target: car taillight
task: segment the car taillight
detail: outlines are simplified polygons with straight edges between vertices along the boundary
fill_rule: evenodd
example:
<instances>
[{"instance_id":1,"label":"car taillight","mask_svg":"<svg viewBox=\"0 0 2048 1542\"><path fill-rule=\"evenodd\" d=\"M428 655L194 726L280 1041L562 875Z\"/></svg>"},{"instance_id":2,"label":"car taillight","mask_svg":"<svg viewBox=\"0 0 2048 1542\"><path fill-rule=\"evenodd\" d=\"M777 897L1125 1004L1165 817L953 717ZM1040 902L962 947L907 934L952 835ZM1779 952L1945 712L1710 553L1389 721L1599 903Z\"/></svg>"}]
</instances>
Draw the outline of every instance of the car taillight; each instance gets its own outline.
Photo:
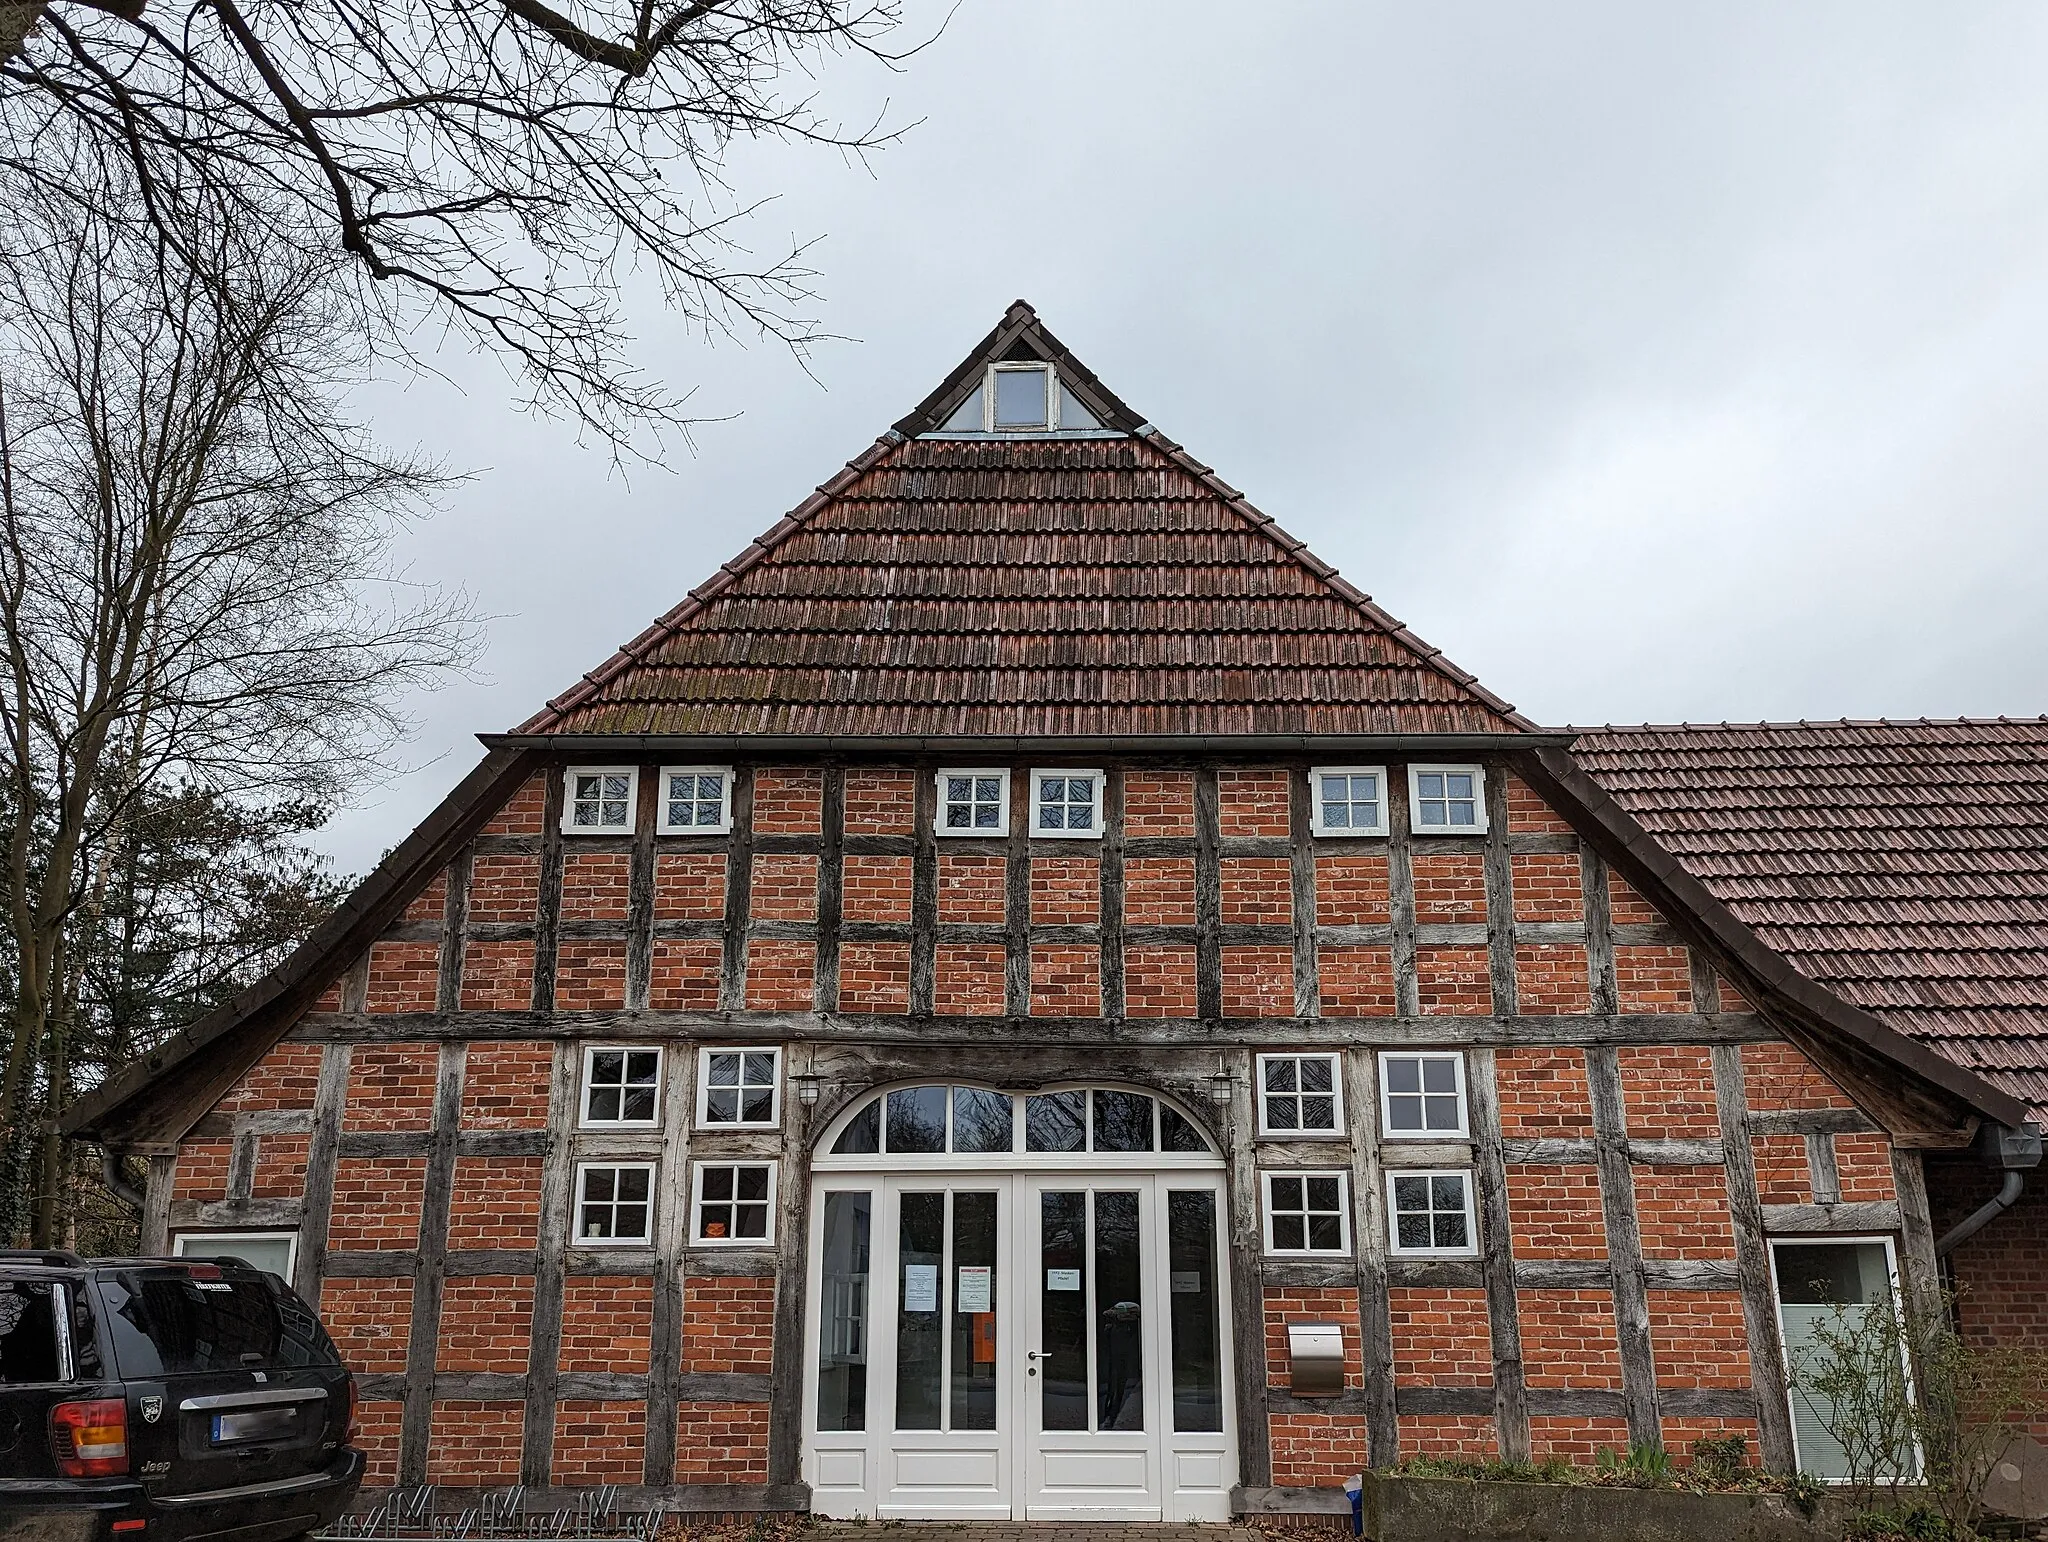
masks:
<instances>
[{"instance_id":1,"label":"car taillight","mask_svg":"<svg viewBox=\"0 0 2048 1542\"><path fill-rule=\"evenodd\" d=\"M121 1399L97 1399L56 1404L51 1411L51 1438L55 1459L61 1474L68 1477L107 1477L127 1475L129 1468L126 1407Z\"/></svg>"},{"instance_id":2,"label":"car taillight","mask_svg":"<svg viewBox=\"0 0 2048 1542\"><path fill-rule=\"evenodd\" d=\"M357 1387L352 1373L345 1380L345 1415L341 1437L341 1443L344 1447L353 1443L357 1430L356 1422L357 1410Z\"/></svg>"}]
</instances>

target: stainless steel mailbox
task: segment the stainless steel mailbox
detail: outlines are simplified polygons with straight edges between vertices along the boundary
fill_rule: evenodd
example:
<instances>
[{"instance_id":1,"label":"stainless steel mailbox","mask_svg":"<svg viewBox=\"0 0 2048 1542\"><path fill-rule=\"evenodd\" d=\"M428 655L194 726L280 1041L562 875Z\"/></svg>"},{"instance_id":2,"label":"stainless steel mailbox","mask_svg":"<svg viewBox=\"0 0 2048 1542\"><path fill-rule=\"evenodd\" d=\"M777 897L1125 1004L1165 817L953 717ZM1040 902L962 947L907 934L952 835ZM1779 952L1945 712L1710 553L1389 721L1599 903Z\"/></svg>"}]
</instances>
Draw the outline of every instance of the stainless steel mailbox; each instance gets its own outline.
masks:
<instances>
[{"instance_id":1,"label":"stainless steel mailbox","mask_svg":"<svg viewBox=\"0 0 2048 1542\"><path fill-rule=\"evenodd\" d=\"M1297 1397L1338 1397L1344 1391L1344 1339L1341 1325L1333 1323L1291 1322L1287 1325L1290 1368L1290 1391Z\"/></svg>"}]
</instances>

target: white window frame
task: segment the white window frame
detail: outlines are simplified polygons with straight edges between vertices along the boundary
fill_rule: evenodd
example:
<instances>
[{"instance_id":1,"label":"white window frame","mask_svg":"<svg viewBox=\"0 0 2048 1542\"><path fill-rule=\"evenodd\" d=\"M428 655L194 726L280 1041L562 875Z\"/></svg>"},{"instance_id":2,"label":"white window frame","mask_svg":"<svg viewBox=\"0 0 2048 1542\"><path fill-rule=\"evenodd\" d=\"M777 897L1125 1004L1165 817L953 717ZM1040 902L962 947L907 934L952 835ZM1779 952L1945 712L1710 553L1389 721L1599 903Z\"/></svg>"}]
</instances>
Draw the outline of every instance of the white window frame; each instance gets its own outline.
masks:
<instances>
[{"instance_id":1,"label":"white window frame","mask_svg":"<svg viewBox=\"0 0 2048 1542\"><path fill-rule=\"evenodd\" d=\"M1257 1123L1260 1136L1285 1139L1327 1139L1344 1138L1347 1133L1343 1095L1343 1066L1341 1053L1334 1051L1283 1051L1258 1054L1255 1058L1255 1079L1254 1094L1257 1104ZM1265 1068L1269 1061L1320 1059L1331 1062L1331 1097L1333 1101L1333 1123L1329 1128L1273 1127L1267 1122ZM1298 1099L1305 1094L1297 1092L1278 1095Z\"/></svg>"},{"instance_id":2,"label":"white window frame","mask_svg":"<svg viewBox=\"0 0 2048 1542\"><path fill-rule=\"evenodd\" d=\"M1313 836L1323 838L1358 838L1385 837L1390 833L1389 818L1389 785L1385 766L1316 766L1309 771L1312 802L1311 827ZM1326 776L1376 776L1380 790L1378 823L1375 827L1367 828L1352 826L1326 829L1323 822L1324 798L1322 778Z\"/></svg>"},{"instance_id":3,"label":"white window frame","mask_svg":"<svg viewBox=\"0 0 2048 1542\"><path fill-rule=\"evenodd\" d=\"M935 771L935 789L937 796L934 813L934 834L942 838L965 838L998 839L1008 837L1011 817L1011 770L1007 768L975 768L947 767ZM949 828L946 823L947 802L946 795L946 778L962 776L976 778L997 778L999 783L998 824L993 828Z\"/></svg>"},{"instance_id":4,"label":"white window frame","mask_svg":"<svg viewBox=\"0 0 2048 1542\"><path fill-rule=\"evenodd\" d=\"M1479 1249L1474 1170L1467 1166L1425 1169L1404 1168L1386 1172L1386 1228L1390 1255L1408 1257L1468 1258L1478 1256ZM1395 1205L1395 1179L1421 1178L1433 1180L1440 1177L1458 1177L1462 1182L1467 1243L1463 1248L1405 1247L1399 1241L1398 1214Z\"/></svg>"},{"instance_id":5,"label":"white window frame","mask_svg":"<svg viewBox=\"0 0 2048 1542\"><path fill-rule=\"evenodd\" d=\"M775 1246L778 1163L773 1160L715 1157L693 1160L690 1202L687 1219L688 1232L685 1245L691 1248L767 1248ZM708 1168L732 1169L749 1168L765 1168L768 1174L765 1204L766 1235L759 1238L705 1238L699 1232L700 1212L703 1202L703 1177Z\"/></svg>"},{"instance_id":6,"label":"white window frame","mask_svg":"<svg viewBox=\"0 0 2048 1542\"><path fill-rule=\"evenodd\" d=\"M779 1128L780 1123L783 1076L782 1052L779 1046L720 1045L703 1047L698 1054L696 1128L703 1130L758 1130ZM711 1088L708 1081L711 1057L721 1054L767 1054L773 1058L770 1117L762 1122L741 1119L712 1121L708 1107Z\"/></svg>"},{"instance_id":7,"label":"white window frame","mask_svg":"<svg viewBox=\"0 0 2048 1542\"><path fill-rule=\"evenodd\" d=\"M654 1246L660 1199L658 1165L655 1161L612 1158L594 1158L576 1162L571 1206L569 1247L583 1249L626 1248L650 1248ZM643 1170L648 1173L647 1234L643 1237L585 1237L580 1232L581 1213L585 1203L585 1178L589 1171L608 1168L616 1173L631 1170ZM616 1215L617 1198L612 1201Z\"/></svg>"},{"instance_id":8,"label":"white window frame","mask_svg":"<svg viewBox=\"0 0 2048 1542\"><path fill-rule=\"evenodd\" d=\"M1408 767L1409 819L1411 833L1420 836L1462 836L1484 834L1488 828L1486 800L1486 768L1476 764L1455 763L1451 764L1412 764ZM1419 820L1419 807L1422 800L1418 779L1425 774L1470 774L1473 778L1474 824L1425 826Z\"/></svg>"},{"instance_id":9,"label":"white window frame","mask_svg":"<svg viewBox=\"0 0 2048 1542\"><path fill-rule=\"evenodd\" d=\"M657 1129L661 1126L668 1068L666 1050L658 1045L614 1043L585 1044L579 1082L577 1128L597 1131ZM624 1054L651 1053L656 1056L656 1074L653 1092L653 1114L647 1119L594 1120L590 1114L591 1080L595 1056L607 1052Z\"/></svg>"},{"instance_id":10,"label":"white window frame","mask_svg":"<svg viewBox=\"0 0 2048 1542\"><path fill-rule=\"evenodd\" d=\"M299 1233L296 1229L280 1229L266 1230L244 1229L229 1231L180 1231L173 1238L171 1251L172 1257L196 1257L235 1253L235 1244L246 1241L285 1242L287 1246L287 1265L281 1277L290 1285L295 1274Z\"/></svg>"},{"instance_id":11,"label":"white window frame","mask_svg":"<svg viewBox=\"0 0 2048 1542\"><path fill-rule=\"evenodd\" d=\"M1905 1309L1896 1240L1892 1235L1879 1233L1808 1233L1795 1236L1766 1234L1764 1241L1768 1257L1772 1304L1786 1386L1786 1412L1792 1427L1796 1472L1805 1473L1804 1459L1798 1448L1797 1416L1792 1406L1794 1369L1789 1345L1785 1339L1782 1301L1777 1262L1778 1246L1855 1245L1882 1245L1885 1251L1892 1310L1903 1313ZM1909 1355L1901 1345L1907 1394L1917 1407L1918 1389ZM1917 1440L1913 1440L1914 1472L1906 1481L1918 1482L1925 1473L1925 1451ZM1852 1480L1816 1476L1820 1482L1836 1486Z\"/></svg>"},{"instance_id":12,"label":"white window frame","mask_svg":"<svg viewBox=\"0 0 2048 1542\"><path fill-rule=\"evenodd\" d=\"M564 768L564 796L560 826L562 834L582 836L612 836L631 835L637 827L637 797L639 770L638 766L598 765L577 765ZM627 781L626 815L624 825L581 826L574 823L575 805L575 778L589 775L623 775Z\"/></svg>"},{"instance_id":13,"label":"white window frame","mask_svg":"<svg viewBox=\"0 0 2048 1542\"><path fill-rule=\"evenodd\" d=\"M1341 1169L1303 1169L1278 1168L1260 1170L1259 1185L1264 1255L1279 1257L1322 1258L1347 1257L1353 1253L1348 1172ZM1340 1246L1334 1249L1304 1247L1299 1249L1278 1247L1274 1242L1272 1181L1277 1178L1300 1179L1334 1179L1338 1185L1337 1210L1340 1234ZM1301 1214L1322 1214L1304 1210Z\"/></svg>"},{"instance_id":14,"label":"white window frame","mask_svg":"<svg viewBox=\"0 0 2048 1542\"><path fill-rule=\"evenodd\" d=\"M662 767L659 773L657 834L677 836L699 836L722 835L729 833L732 826L733 771L730 765L680 765ZM669 818L671 802L669 795L670 779L675 775L715 774L724 777L719 822L714 825L672 825Z\"/></svg>"},{"instance_id":15,"label":"white window frame","mask_svg":"<svg viewBox=\"0 0 2048 1542\"><path fill-rule=\"evenodd\" d=\"M1030 772L1029 836L1034 839L1073 839L1100 840L1102 833L1104 794L1104 774L1100 769L1080 768L1033 768ZM1092 827L1087 829L1046 829L1039 826L1043 781L1048 778L1061 779L1071 777L1093 778Z\"/></svg>"},{"instance_id":16,"label":"white window frame","mask_svg":"<svg viewBox=\"0 0 2048 1542\"><path fill-rule=\"evenodd\" d=\"M1011 434L1050 433L1058 428L1060 378L1056 369L1049 361L1016 360L993 363L988 367L983 384L984 432ZM996 377L1002 373L1020 373L1029 371L1042 373L1045 380L1046 403L1045 420L1042 425L999 427L996 422Z\"/></svg>"},{"instance_id":17,"label":"white window frame","mask_svg":"<svg viewBox=\"0 0 2048 1542\"><path fill-rule=\"evenodd\" d=\"M1402 1143L1470 1139L1469 1091L1464 1053L1460 1051L1383 1050L1378 1053L1381 1132L1383 1140ZM1455 1063L1457 1101L1459 1122L1455 1131L1395 1129L1391 1120L1391 1091L1387 1072L1390 1061L1403 1059L1420 1060L1449 1060Z\"/></svg>"}]
</instances>

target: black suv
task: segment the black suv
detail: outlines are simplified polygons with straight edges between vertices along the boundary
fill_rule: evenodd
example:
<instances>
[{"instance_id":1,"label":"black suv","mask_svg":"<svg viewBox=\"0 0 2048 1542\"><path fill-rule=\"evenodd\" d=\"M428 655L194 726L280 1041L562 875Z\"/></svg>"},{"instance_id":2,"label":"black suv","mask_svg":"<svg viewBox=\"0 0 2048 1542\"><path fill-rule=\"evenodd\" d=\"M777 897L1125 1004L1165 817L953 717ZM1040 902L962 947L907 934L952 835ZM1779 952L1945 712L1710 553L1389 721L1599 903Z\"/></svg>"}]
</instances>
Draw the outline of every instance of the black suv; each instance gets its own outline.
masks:
<instances>
[{"instance_id":1,"label":"black suv","mask_svg":"<svg viewBox=\"0 0 2048 1542\"><path fill-rule=\"evenodd\" d=\"M0 1542L171 1542L230 1533L235 1542L278 1542L325 1526L350 1505L362 1480L363 1456L351 1447L355 1386L315 1313L277 1277L231 1257L81 1259L69 1253L0 1251Z\"/></svg>"}]
</instances>

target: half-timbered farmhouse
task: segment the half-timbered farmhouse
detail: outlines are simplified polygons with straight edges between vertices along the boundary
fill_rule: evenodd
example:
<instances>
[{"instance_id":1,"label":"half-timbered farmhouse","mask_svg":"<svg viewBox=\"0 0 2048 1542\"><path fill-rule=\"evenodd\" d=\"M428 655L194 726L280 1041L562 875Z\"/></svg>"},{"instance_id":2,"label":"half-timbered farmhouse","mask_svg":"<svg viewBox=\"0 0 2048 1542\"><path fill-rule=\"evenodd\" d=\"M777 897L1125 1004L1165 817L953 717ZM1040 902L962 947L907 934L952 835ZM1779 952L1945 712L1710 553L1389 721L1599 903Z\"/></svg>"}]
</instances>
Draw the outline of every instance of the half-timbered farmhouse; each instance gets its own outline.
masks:
<instances>
[{"instance_id":1,"label":"half-timbered farmhouse","mask_svg":"<svg viewBox=\"0 0 2048 1542\"><path fill-rule=\"evenodd\" d=\"M2048 1089L2048 792L2042 723L1578 731L1539 728L1403 627L1108 390L1019 304L928 399L645 633L509 734L283 969L79 1106L74 1127L149 1166L145 1246L264 1259L317 1303L357 1373L374 1484L622 1486L706 1511L794 1508L864 1516L1189 1518L1319 1507L1359 1468L1423 1454L1570 1456L1739 1432L1772 1467L1828 1472L1840 1454L1788 1390L1785 1359L1828 1300L1878 1300L1980 1259L1982 1323L2048 1321L2041 1201L2022 1191Z\"/></svg>"}]
</instances>

